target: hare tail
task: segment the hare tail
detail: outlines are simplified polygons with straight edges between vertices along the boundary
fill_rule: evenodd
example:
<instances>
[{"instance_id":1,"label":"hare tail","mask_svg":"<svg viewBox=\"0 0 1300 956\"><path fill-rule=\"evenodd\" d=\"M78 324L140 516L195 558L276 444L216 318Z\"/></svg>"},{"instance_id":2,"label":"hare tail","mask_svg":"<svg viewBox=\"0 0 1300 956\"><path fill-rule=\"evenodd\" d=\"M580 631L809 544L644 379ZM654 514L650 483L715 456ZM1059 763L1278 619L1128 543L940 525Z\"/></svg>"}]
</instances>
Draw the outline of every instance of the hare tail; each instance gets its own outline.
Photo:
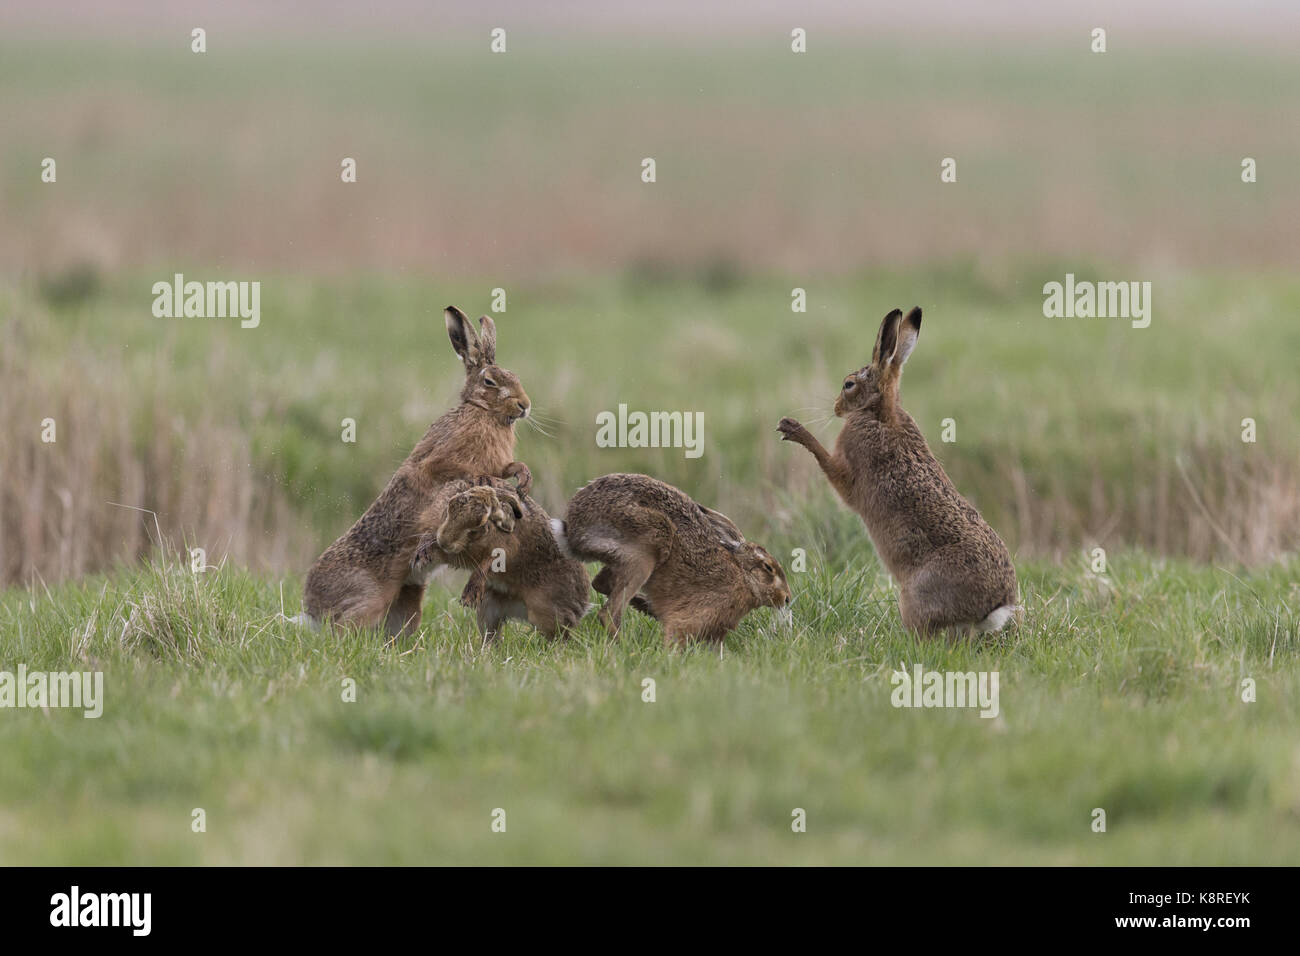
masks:
<instances>
[{"instance_id":1,"label":"hare tail","mask_svg":"<svg viewBox=\"0 0 1300 956\"><path fill-rule=\"evenodd\" d=\"M976 631L982 634L994 633L1002 629L1007 623L1021 608L1016 605L1002 605L995 609L985 618L975 626Z\"/></svg>"},{"instance_id":2,"label":"hare tail","mask_svg":"<svg viewBox=\"0 0 1300 956\"><path fill-rule=\"evenodd\" d=\"M575 557L571 551L567 540L565 524L562 519L553 518L549 521L552 534L561 552L566 558L575 559Z\"/></svg>"}]
</instances>

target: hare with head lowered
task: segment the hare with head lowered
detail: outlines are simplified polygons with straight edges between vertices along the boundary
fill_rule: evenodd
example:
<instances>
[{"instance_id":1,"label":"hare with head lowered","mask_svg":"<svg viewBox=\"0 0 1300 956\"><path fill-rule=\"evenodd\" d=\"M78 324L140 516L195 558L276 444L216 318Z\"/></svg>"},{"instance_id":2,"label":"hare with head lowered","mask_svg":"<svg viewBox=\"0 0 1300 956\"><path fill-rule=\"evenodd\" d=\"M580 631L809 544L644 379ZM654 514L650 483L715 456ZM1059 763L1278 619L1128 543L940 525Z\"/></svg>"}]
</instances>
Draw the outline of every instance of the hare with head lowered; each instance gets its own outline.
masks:
<instances>
[{"instance_id":1,"label":"hare with head lowered","mask_svg":"<svg viewBox=\"0 0 1300 956\"><path fill-rule=\"evenodd\" d=\"M999 630L1017 611L1017 579L1006 545L972 505L960 495L928 447L920 430L898 401L901 372L918 339L922 314L916 307L905 318L899 309L886 316L880 327L870 365L847 375L835 403L835 414L845 420L832 454L796 420L784 417L777 428L784 438L810 450L837 493L862 519L883 563L900 586L899 608L903 625L924 635L943 630L991 632Z\"/></svg>"},{"instance_id":2,"label":"hare with head lowered","mask_svg":"<svg viewBox=\"0 0 1300 956\"><path fill-rule=\"evenodd\" d=\"M557 542L576 559L605 564L591 585L609 599L598 615L605 628L616 636L628 605L661 621L667 642L681 644L689 638L720 641L752 610L764 606L777 608L788 622L792 595L781 566L764 548L745 540L735 525L720 513L707 509L673 486L642 474L613 474L597 478L578 491L568 504L564 519L552 521Z\"/></svg>"},{"instance_id":3,"label":"hare with head lowered","mask_svg":"<svg viewBox=\"0 0 1300 956\"><path fill-rule=\"evenodd\" d=\"M363 516L321 555L308 573L304 596L304 611L311 621L344 623L364 627L385 626L389 635L410 634L419 624L427 575L412 572L412 558L427 523L426 512L441 486L449 480L481 476L517 477L524 492L532 480L527 467L514 459L515 422L529 414L530 402L517 376L495 364L496 332L492 319L481 316L479 332L460 310L449 306L445 312L446 326L453 348L464 364L466 376L460 404L434 422Z\"/></svg>"},{"instance_id":4,"label":"hare with head lowered","mask_svg":"<svg viewBox=\"0 0 1300 956\"><path fill-rule=\"evenodd\" d=\"M413 568L419 573L442 563L474 571L461 602L476 608L479 632L488 640L495 639L507 618L525 620L549 637L562 636L580 620L588 608L589 578L582 563L562 553L552 533L550 517L537 501L525 492L513 493L507 482L497 479L479 479L474 482L453 482L459 493L451 497L444 516L434 512L429 515L428 531L423 535L413 557ZM514 522L497 513L502 502L514 510Z\"/></svg>"}]
</instances>

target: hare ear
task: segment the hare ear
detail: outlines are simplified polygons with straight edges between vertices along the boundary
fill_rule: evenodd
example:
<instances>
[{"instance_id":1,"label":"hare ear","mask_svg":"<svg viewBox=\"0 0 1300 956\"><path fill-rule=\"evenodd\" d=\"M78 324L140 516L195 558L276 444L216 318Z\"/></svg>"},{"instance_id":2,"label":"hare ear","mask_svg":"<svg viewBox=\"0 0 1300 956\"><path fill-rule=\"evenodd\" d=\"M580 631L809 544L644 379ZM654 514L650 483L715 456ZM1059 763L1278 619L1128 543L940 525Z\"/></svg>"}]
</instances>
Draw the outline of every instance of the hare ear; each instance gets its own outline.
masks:
<instances>
[{"instance_id":1,"label":"hare ear","mask_svg":"<svg viewBox=\"0 0 1300 956\"><path fill-rule=\"evenodd\" d=\"M721 513L697 503L699 510L703 516L713 527L721 539L728 539L742 542L745 540L742 532L728 517Z\"/></svg>"},{"instance_id":2,"label":"hare ear","mask_svg":"<svg viewBox=\"0 0 1300 956\"><path fill-rule=\"evenodd\" d=\"M478 337L471 322L466 315L454 306L448 306L444 312L446 327L452 346L467 368L479 365L479 352Z\"/></svg>"},{"instance_id":3,"label":"hare ear","mask_svg":"<svg viewBox=\"0 0 1300 956\"><path fill-rule=\"evenodd\" d=\"M872 364L882 369L887 366L889 359L893 354L897 343L897 336L898 324L902 317L902 310L896 309L885 316L881 324L873 351L872 358Z\"/></svg>"},{"instance_id":4,"label":"hare ear","mask_svg":"<svg viewBox=\"0 0 1300 956\"><path fill-rule=\"evenodd\" d=\"M479 350L483 365L491 365L495 363L495 354L497 335L494 321L488 315L482 315L479 320L480 327Z\"/></svg>"},{"instance_id":5,"label":"hare ear","mask_svg":"<svg viewBox=\"0 0 1300 956\"><path fill-rule=\"evenodd\" d=\"M890 362L891 367L901 369L913 350L919 337L922 315L922 311L919 306L913 308L897 327L897 344Z\"/></svg>"}]
</instances>

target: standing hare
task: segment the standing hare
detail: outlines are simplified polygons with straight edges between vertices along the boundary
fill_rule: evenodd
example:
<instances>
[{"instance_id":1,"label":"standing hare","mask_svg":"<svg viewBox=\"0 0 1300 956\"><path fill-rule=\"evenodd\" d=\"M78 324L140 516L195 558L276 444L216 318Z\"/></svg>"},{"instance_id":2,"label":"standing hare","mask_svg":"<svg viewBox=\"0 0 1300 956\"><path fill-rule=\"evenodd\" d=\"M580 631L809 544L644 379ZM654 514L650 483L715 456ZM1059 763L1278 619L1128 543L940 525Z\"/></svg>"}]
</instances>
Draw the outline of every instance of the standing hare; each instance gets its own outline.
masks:
<instances>
[{"instance_id":1,"label":"standing hare","mask_svg":"<svg viewBox=\"0 0 1300 956\"><path fill-rule=\"evenodd\" d=\"M427 576L412 572L412 558L428 519L424 516L440 487L449 480L479 476L517 477L524 492L532 482L527 467L514 459L515 422L529 414L530 402L517 376L495 364L496 331L492 319L482 316L477 334L470 320L454 306L445 310L446 327L454 350L464 363L466 375L460 404L434 422L363 516L319 557L306 578L304 612L312 622L334 621L368 628L383 624L390 635L410 634L419 624Z\"/></svg>"},{"instance_id":2,"label":"standing hare","mask_svg":"<svg viewBox=\"0 0 1300 956\"><path fill-rule=\"evenodd\" d=\"M475 487L452 498L442 521L431 520L415 552L412 568L425 571L442 562L474 572L461 602L476 608L478 629L488 641L497 637L504 621L511 618L526 620L548 637L561 636L578 623L588 608L589 577L582 563L562 553L552 533L551 518L536 500L522 491L514 496L507 483L499 479L478 479L488 487ZM507 502L514 510L514 522L497 521L498 502Z\"/></svg>"},{"instance_id":3,"label":"standing hare","mask_svg":"<svg viewBox=\"0 0 1300 956\"><path fill-rule=\"evenodd\" d=\"M900 310L893 310L881 323L870 364L846 377L833 409L845 422L831 454L800 422L784 417L777 428L784 438L808 448L841 498L861 517L881 559L900 587L899 607L903 625L925 635L941 630L995 632L1017 612L1017 579L1004 542L957 490L929 449L920 429L898 401L901 371L918 339L922 313L918 306L904 318Z\"/></svg>"},{"instance_id":4,"label":"standing hare","mask_svg":"<svg viewBox=\"0 0 1300 956\"><path fill-rule=\"evenodd\" d=\"M682 644L689 638L721 641L751 610L765 606L776 608L788 622L792 595L780 564L759 545L747 541L726 517L702 506L675 487L641 474L610 474L589 482L570 499L564 520L551 522L562 548L580 560L601 562L605 565L591 585L609 599L598 615L606 629L617 636L625 607L630 605L662 622L667 642Z\"/></svg>"}]
</instances>

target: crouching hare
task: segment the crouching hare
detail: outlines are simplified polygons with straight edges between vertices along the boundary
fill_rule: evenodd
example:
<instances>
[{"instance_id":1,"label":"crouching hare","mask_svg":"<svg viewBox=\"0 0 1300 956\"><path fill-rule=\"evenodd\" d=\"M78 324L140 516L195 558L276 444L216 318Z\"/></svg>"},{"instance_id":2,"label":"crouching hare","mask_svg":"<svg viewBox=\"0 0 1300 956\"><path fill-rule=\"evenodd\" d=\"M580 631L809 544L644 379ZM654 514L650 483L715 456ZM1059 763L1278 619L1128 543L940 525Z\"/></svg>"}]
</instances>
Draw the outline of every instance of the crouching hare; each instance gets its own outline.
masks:
<instances>
[{"instance_id":1,"label":"crouching hare","mask_svg":"<svg viewBox=\"0 0 1300 956\"><path fill-rule=\"evenodd\" d=\"M560 545L577 559L605 564L591 585L608 599L598 616L607 630L616 636L628 605L661 621L667 642L681 644L690 638L720 641L752 610L766 606L778 609L787 623L792 595L780 564L763 548L745 540L733 523L717 512L707 509L673 486L641 474L612 474L595 479L578 491L568 504L564 520L552 522Z\"/></svg>"},{"instance_id":2,"label":"crouching hare","mask_svg":"<svg viewBox=\"0 0 1300 956\"><path fill-rule=\"evenodd\" d=\"M832 454L798 421L784 417L777 427L783 438L802 445L810 451L841 498L861 517L885 566L900 586L899 607L903 625L926 636L940 630L995 632L1017 612L1017 579L1006 545L972 505L961 496L931 452L919 428L898 401L901 372L918 339L922 312L916 307L904 318L899 309L886 316L880 327L870 365L846 376L833 410L845 421Z\"/></svg>"},{"instance_id":3,"label":"crouching hare","mask_svg":"<svg viewBox=\"0 0 1300 956\"><path fill-rule=\"evenodd\" d=\"M479 632L488 640L496 638L505 619L524 619L549 637L561 636L580 621L588 608L589 578L582 563L562 553L552 533L551 519L537 501L521 490L516 498L507 482L496 479L480 479L476 482L457 482L452 485L466 487L450 499L445 518L422 536L413 558L413 574L425 574L440 562L474 571L462 601L476 608ZM496 520L501 501L509 504L514 513L513 523Z\"/></svg>"},{"instance_id":4,"label":"crouching hare","mask_svg":"<svg viewBox=\"0 0 1300 956\"><path fill-rule=\"evenodd\" d=\"M424 514L441 486L449 480L483 475L518 478L525 492L532 479L525 465L514 460L515 422L529 414L530 402L517 376L495 364L496 330L491 318L481 316L479 332L459 309L447 307L444 320L454 350L464 363L466 376L460 404L436 420L361 518L323 553L310 570L305 584L304 607L309 622L337 622L364 627L384 625L390 635L409 634L418 627L427 576L412 575L411 560L427 521Z\"/></svg>"}]
</instances>

